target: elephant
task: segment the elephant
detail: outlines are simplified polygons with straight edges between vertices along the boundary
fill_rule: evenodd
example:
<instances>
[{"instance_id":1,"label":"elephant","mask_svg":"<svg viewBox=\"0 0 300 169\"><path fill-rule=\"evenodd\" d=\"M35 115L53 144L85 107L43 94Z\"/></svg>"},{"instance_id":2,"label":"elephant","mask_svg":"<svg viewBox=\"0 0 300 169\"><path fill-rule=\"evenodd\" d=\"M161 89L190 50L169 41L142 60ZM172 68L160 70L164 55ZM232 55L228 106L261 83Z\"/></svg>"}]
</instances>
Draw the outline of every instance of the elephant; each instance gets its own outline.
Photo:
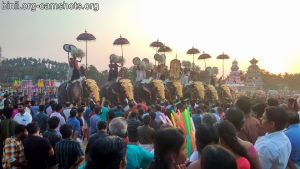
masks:
<instances>
[{"instance_id":1,"label":"elephant","mask_svg":"<svg viewBox=\"0 0 300 169\"><path fill-rule=\"evenodd\" d=\"M98 102L99 100L99 89L94 79L81 79L81 80L77 80L73 82L65 82L60 85L58 89L58 102L63 103L67 102L79 104L80 103L88 103L90 95L95 102Z\"/></svg>"},{"instance_id":2,"label":"elephant","mask_svg":"<svg viewBox=\"0 0 300 169\"><path fill-rule=\"evenodd\" d=\"M146 102L147 104L151 104L156 103L157 99L165 100L165 91L163 83L163 81L159 80L151 80L151 81L147 83L143 83L139 82L135 83L134 90L134 95L137 102Z\"/></svg>"},{"instance_id":3,"label":"elephant","mask_svg":"<svg viewBox=\"0 0 300 169\"><path fill-rule=\"evenodd\" d=\"M205 100L205 88L203 83L199 81L194 81L196 82L191 82L187 85L184 87L183 94L185 99L187 99L187 97L190 101L195 102L204 102Z\"/></svg>"},{"instance_id":4,"label":"elephant","mask_svg":"<svg viewBox=\"0 0 300 169\"><path fill-rule=\"evenodd\" d=\"M165 85L165 89L166 99L171 102L175 100L176 99L181 99L183 96L183 87L179 80L174 80L172 81L166 82Z\"/></svg>"},{"instance_id":5,"label":"elephant","mask_svg":"<svg viewBox=\"0 0 300 169\"><path fill-rule=\"evenodd\" d=\"M101 97L104 97L111 102L112 105L118 105L123 104L126 100L130 101L134 101L133 94L133 86L130 80L128 79L121 79L117 81L116 80L112 80L105 83L101 86Z\"/></svg>"},{"instance_id":6,"label":"elephant","mask_svg":"<svg viewBox=\"0 0 300 169\"><path fill-rule=\"evenodd\" d=\"M77 81L73 83L65 82L60 85L58 89L58 102L61 103L69 102L72 103L79 103L83 101L83 96L84 90L81 84L81 82Z\"/></svg>"}]
</instances>

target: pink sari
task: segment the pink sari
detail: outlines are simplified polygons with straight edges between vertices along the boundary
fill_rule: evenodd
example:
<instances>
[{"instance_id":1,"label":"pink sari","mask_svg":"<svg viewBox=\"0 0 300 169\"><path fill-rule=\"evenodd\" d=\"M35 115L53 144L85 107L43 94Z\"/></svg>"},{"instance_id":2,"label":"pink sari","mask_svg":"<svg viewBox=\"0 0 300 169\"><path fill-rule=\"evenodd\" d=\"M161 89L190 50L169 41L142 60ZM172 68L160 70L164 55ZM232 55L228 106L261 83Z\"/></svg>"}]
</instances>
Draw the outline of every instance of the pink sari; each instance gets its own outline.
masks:
<instances>
[{"instance_id":1,"label":"pink sari","mask_svg":"<svg viewBox=\"0 0 300 169\"><path fill-rule=\"evenodd\" d=\"M247 159L243 157L238 157L240 158L236 159L237 167L239 169L250 169L250 163Z\"/></svg>"}]
</instances>

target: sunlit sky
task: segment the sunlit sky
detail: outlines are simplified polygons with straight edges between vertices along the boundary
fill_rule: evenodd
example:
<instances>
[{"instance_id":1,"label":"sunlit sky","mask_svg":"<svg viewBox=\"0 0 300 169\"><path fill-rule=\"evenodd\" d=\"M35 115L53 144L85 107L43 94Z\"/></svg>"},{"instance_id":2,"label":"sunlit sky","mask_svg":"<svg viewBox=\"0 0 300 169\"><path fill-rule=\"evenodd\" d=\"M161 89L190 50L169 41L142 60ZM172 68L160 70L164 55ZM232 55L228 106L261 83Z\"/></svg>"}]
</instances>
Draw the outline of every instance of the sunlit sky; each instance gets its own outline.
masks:
<instances>
[{"instance_id":1,"label":"sunlit sky","mask_svg":"<svg viewBox=\"0 0 300 169\"><path fill-rule=\"evenodd\" d=\"M300 72L300 24L299 20L300 14L300 1L295 0L207 0L99 0L81 0L81 2L99 2L100 8L99 12L91 11L44 11L38 10L34 12L28 11L14 11L0 10L0 45L2 49L2 56L7 58L22 57L49 58L54 60L67 62L67 55L62 48L63 44L69 43L85 50L85 43L76 41L76 37L86 29L96 37L96 41L88 42L88 63L96 66L100 70L108 69L109 55L113 53L121 55L121 47L112 45L113 41L121 35L130 41L130 45L124 46L124 56L127 61L125 66L131 66L133 57L149 58L152 62L155 49L149 47L150 43L158 39L172 48L173 52L167 54L167 61L173 60L177 54L179 60L192 60L192 56L186 54L187 50L193 46L197 48L202 52L209 53L214 58L207 60L207 66L219 66L221 71L221 61L215 58L223 52L230 56L230 60L226 60L225 72L229 73L232 60L237 59L242 70L246 70L249 65L249 61L254 57L259 60L258 66L274 73L292 72L290 73ZM196 64L204 67L203 61L196 60ZM45 0L32 0L36 2L45 2ZM48 2L63 2L55 0ZM64 2L74 2L70 0Z\"/></svg>"}]
</instances>

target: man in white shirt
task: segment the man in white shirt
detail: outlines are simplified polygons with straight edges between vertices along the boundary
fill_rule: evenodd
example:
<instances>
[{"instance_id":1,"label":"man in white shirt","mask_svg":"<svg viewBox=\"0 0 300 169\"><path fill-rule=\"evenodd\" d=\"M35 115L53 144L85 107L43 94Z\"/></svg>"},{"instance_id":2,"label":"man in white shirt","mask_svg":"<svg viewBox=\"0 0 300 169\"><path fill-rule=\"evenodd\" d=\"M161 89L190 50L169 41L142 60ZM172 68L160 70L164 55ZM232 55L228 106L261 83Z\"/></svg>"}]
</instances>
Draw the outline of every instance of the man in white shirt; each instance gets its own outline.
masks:
<instances>
[{"instance_id":1,"label":"man in white shirt","mask_svg":"<svg viewBox=\"0 0 300 169\"><path fill-rule=\"evenodd\" d=\"M259 137L255 143L255 147L258 153L262 169L286 169L291 152L291 143L287 136L284 134L283 130L287 122L287 116L286 111L278 107L271 106L266 108L261 120L262 120L262 126L264 130L265 130L267 134L265 136Z\"/></svg>"},{"instance_id":2,"label":"man in white shirt","mask_svg":"<svg viewBox=\"0 0 300 169\"><path fill-rule=\"evenodd\" d=\"M63 113L67 121L67 119L68 119L70 115L71 107L70 108L71 104L70 102L66 102L65 105L65 109L64 107Z\"/></svg>"},{"instance_id":3,"label":"man in white shirt","mask_svg":"<svg viewBox=\"0 0 300 169\"><path fill-rule=\"evenodd\" d=\"M32 122L32 117L30 113L31 112L25 112L24 106L21 102L18 106L18 112L15 116L13 120L17 122L19 124L25 125L25 126L30 123Z\"/></svg>"}]
</instances>

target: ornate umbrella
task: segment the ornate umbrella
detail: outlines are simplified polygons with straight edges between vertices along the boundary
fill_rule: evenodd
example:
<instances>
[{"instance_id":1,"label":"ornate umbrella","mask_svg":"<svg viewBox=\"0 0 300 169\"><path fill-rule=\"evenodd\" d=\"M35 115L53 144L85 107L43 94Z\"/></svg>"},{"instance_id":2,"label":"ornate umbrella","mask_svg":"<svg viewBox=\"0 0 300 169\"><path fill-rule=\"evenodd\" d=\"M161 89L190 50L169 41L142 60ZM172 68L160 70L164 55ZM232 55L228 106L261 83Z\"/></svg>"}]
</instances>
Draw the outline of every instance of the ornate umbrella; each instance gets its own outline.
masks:
<instances>
[{"instance_id":1,"label":"ornate umbrella","mask_svg":"<svg viewBox=\"0 0 300 169\"><path fill-rule=\"evenodd\" d=\"M86 29L85 32L80 34L81 35L78 35L76 39L78 40L76 41L85 41L86 43L86 70L88 66L87 59L87 41L89 41L96 40L95 36L89 33L87 33Z\"/></svg>"},{"instance_id":2,"label":"ornate umbrella","mask_svg":"<svg viewBox=\"0 0 300 169\"><path fill-rule=\"evenodd\" d=\"M205 65L205 69L204 70L206 69L206 59L208 59L212 57L208 54L203 52L203 54L202 54L197 58L200 60L204 60Z\"/></svg>"},{"instance_id":3,"label":"ornate umbrella","mask_svg":"<svg viewBox=\"0 0 300 169\"><path fill-rule=\"evenodd\" d=\"M150 47L156 48L156 55L158 53L158 49L163 46L164 46L163 43L158 40L153 42L150 44ZM155 61L155 66L156 64L156 59Z\"/></svg>"},{"instance_id":4,"label":"ornate umbrella","mask_svg":"<svg viewBox=\"0 0 300 169\"><path fill-rule=\"evenodd\" d=\"M158 52L163 53L170 52L173 50L169 47L164 45L160 47L159 46Z\"/></svg>"},{"instance_id":5,"label":"ornate umbrella","mask_svg":"<svg viewBox=\"0 0 300 169\"><path fill-rule=\"evenodd\" d=\"M194 55L200 53L200 51L196 48L193 47L187 51L187 54L189 54L193 55L193 65L194 63Z\"/></svg>"},{"instance_id":6,"label":"ornate umbrella","mask_svg":"<svg viewBox=\"0 0 300 169\"><path fill-rule=\"evenodd\" d=\"M120 37L116 39L113 43L113 45L120 45L121 47L122 54L121 58L122 57L123 60L123 47L121 46L129 44L130 44L128 40L125 38L123 38L120 34Z\"/></svg>"},{"instance_id":7,"label":"ornate umbrella","mask_svg":"<svg viewBox=\"0 0 300 169\"><path fill-rule=\"evenodd\" d=\"M163 46L164 46L163 43L158 40L153 42L150 44L150 47L156 48L156 53L158 53L158 49Z\"/></svg>"},{"instance_id":8,"label":"ornate umbrella","mask_svg":"<svg viewBox=\"0 0 300 169\"><path fill-rule=\"evenodd\" d=\"M230 57L227 55L223 53L221 55L217 56L217 59L222 59L223 63L222 65L223 73L222 77L224 80L224 61L225 59L229 59Z\"/></svg>"},{"instance_id":9,"label":"ornate umbrella","mask_svg":"<svg viewBox=\"0 0 300 169\"><path fill-rule=\"evenodd\" d=\"M170 52L173 50L169 47L164 45L162 46L158 49L159 54L160 53L164 53L163 55L165 56L165 53L169 52ZM165 64L165 63L164 62L164 64Z\"/></svg>"}]
</instances>

